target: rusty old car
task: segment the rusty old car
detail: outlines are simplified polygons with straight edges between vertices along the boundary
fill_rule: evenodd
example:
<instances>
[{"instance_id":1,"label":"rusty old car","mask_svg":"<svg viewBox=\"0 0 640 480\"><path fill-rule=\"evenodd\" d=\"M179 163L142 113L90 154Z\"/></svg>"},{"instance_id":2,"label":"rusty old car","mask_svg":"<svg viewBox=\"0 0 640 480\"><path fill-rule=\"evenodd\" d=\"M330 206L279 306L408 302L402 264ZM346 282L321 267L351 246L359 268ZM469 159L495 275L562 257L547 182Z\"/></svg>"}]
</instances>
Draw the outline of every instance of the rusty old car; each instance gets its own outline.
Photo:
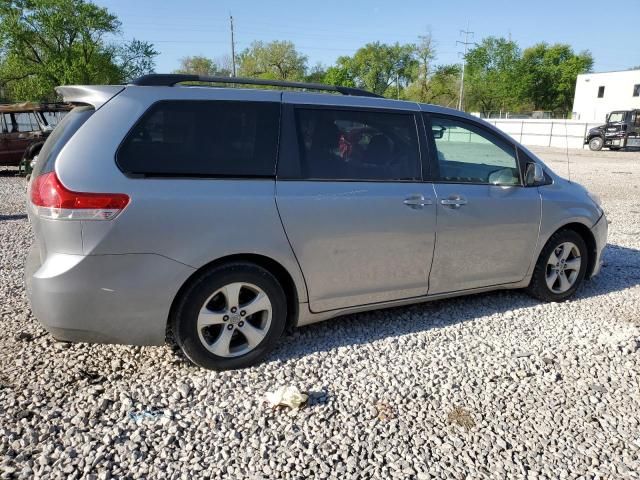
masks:
<instances>
[{"instance_id":1,"label":"rusty old car","mask_svg":"<svg viewBox=\"0 0 640 480\"><path fill-rule=\"evenodd\" d=\"M20 103L16 104L0 104L0 166L16 166L29 168L28 164L38 153L46 138L65 114L71 109L71 105L61 104Z\"/></svg>"}]
</instances>

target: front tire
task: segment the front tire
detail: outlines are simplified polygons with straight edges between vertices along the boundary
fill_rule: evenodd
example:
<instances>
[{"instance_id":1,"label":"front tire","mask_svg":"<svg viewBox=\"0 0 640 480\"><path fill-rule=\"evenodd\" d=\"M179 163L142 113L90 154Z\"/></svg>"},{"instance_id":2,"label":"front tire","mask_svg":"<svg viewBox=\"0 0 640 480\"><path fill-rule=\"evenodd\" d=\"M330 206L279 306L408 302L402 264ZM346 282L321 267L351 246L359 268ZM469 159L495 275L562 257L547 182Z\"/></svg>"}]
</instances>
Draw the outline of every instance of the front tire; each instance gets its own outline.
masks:
<instances>
[{"instance_id":1,"label":"front tire","mask_svg":"<svg viewBox=\"0 0 640 480\"><path fill-rule=\"evenodd\" d=\"M214 370L223 370L243 368L256 364L272 350L284 330L287 316L287 304L285 294L278 280L266 269L251 263L238 262L215 267L205 273L189 286L180 299L172 319L171 326L175 341L190 361L203 368Z\"/></svg>"},{"instance_id":2,"label":"front tire","mask_svg":"<svg viewBox=\"0 0 640 480\"><path fill-rule=\"evenodd\" d=\"M561 230L552 235L540 254L529 285L526 290L532 296L541 300L551 302L558 302L566 300L574 294L584 279L587 270L588 260L588 250L584 239L576 232L572 230Z\"/></svg>"},{"instance_id":3,"label":"front tire","mask_svg":"<svg viewBox=\"0 0 640 480\"><path fill-rule=\"evenodd\" d=\"M600 137L594 137L589 140L589 147L591 151L599 151L603 149L604 143L603 139Z\"/></svg>"}]
</instances>

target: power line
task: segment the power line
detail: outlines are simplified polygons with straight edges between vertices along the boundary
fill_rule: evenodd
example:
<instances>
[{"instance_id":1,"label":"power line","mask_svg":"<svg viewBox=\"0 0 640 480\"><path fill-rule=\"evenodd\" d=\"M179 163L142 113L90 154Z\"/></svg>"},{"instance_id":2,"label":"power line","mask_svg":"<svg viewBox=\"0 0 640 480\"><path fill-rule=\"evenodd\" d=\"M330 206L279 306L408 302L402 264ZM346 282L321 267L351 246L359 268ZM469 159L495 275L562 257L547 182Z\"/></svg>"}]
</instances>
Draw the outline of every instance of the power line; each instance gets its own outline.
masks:
<instances>
[{"instance_id":1,"label":"power line","mask_svg":"<svg viewBox=\"0 0 640 480\"><path fill-rule=\"evenodd\" d=\"M475 32L469 31L469 23L467 26L467 30L461 30L459 35L464 35L465 41L456 41L456 45L460 44L463 45L463 52L457 52L461 54L463 59L462 64L461 74L460 89L458 103L458 110L463 110L464 81L465 68L466 64L466 57L469 45L474 45L475 42L469 42L469 36L473 37L474 33Z\"/></svg>"}]
</instances>

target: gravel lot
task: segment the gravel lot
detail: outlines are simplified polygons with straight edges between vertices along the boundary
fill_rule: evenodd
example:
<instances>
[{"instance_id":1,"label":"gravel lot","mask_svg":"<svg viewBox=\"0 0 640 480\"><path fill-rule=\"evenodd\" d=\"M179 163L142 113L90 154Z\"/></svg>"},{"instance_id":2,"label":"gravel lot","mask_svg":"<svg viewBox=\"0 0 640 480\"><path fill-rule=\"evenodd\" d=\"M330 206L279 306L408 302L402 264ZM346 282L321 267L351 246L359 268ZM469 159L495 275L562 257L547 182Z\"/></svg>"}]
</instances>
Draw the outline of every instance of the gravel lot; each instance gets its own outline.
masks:
<instances>
[{"instance_id":1,"label":"gravel lot","mask_svg":"<svg viewBox=\"0 0 640 480\"><path fill-rule=\"evenodd\" d=\"M185 478L190 477L239 478L640 478L640 153L572 151L571 176L601 196L610 220L610 241L601 275L584 286L575 300L561 304L541 304L518 292L501 292L351 316L304 328L284 340L266 363L244 371L217 373L193 368L168 347L149 348L56 343L32 318L24 293L21 269L32 237L24 212L24 180L0 173L0 466L0 478ZM299 411L272 410L261 402L265 392L290 383L311 392L311 405ZM566 174L565 151L540 148L537 152L560 174Z\"/></svg>"}]
</instances>

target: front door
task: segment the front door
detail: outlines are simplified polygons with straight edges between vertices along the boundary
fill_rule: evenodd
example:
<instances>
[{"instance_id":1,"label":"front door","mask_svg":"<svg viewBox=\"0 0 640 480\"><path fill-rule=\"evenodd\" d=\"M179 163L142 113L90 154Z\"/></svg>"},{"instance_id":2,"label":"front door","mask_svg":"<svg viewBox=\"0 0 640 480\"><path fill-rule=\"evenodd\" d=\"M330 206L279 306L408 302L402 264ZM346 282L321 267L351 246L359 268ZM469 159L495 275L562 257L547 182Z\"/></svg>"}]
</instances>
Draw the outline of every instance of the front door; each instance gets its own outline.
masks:
<instances>
[{"instance_id":1,"label":"front door","mask_svg":"<svg viewBox=\"0 0 640 480\"><path fill-rule=\"evenodd\" d=\"M429 295L457 291L522 281L526 275L536 247L541 216L541 201L537 188L524 187L514 144L478 123L442 115L431 115L431 128L427 129L435 147L432 172L437 199L437 239L430 279Z\"/></svg>"},{"instance_id":2,"label":"front door","mask_svg":"<svg viewBox=\"0 0 640 480\"><path fill-rule=\"evenodd\" d=\"M283 138L296 144L296 149L281 145L276 192L277 205L288 237L300 265L307 284L311 310L317 312L426 295L428 277L435 240L435 196L432 184L422 182L418 123L422 120L412 113L324 107L289 106L283 124ZM298 167L287 173L283 165L290 164L294 156Z\"/></svg>"}]
</instances>

